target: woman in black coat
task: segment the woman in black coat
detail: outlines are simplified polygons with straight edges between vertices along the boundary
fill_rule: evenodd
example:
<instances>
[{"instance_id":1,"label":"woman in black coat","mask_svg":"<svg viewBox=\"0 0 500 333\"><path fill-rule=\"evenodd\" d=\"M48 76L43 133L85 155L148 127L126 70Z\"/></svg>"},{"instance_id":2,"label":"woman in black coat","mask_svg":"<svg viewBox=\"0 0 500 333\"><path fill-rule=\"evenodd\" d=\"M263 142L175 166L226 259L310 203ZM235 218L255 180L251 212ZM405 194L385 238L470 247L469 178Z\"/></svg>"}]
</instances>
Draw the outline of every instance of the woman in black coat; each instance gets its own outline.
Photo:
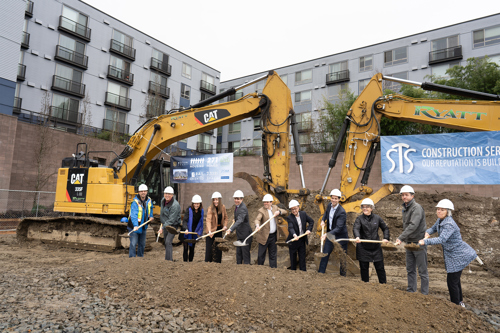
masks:
<instances>
[{"instance_id":1,"label":"woman in black coat","mask_svg":"<svg viewBox=\"0 0 500 333\"><path fill-rule=\"evenodd\" d=\"M384 267L382 247L380 243L362 243L360 239L373 240L379 240L378 229L380 228L383 232L383 242L387 242L390 237L389 229L380 216L373 214L374 204L371 199L364 199L361 204L362 211L363 213L356 218L353 228L353 233L356 240L356 255L359 262L362 281L369 282L369 263L373 261L379 281L379 283L386 283L386 275Z\"/></svg>"}]
</instances>

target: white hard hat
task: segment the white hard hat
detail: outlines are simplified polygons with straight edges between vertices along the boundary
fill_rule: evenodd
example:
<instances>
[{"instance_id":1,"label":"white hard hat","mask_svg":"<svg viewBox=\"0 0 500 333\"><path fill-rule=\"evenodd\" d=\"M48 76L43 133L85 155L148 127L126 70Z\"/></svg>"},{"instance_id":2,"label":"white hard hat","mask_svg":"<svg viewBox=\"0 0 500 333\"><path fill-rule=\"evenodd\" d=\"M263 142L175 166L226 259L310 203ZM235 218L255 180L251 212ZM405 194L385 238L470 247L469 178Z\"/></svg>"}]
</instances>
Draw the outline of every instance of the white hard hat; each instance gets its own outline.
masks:
<instances>
[{"instance_id":1,"label":"white hard hat","mask_svg":"<svg viewBox=\"0 0 500 333\"><path fill-rule=\"evenodd\" d=\"M299 202L296 200L291 200L289 204L289 208L296 207L296 206L300 206Z\"/></svg>"},{"instance_id":2,"label":"white hard hat","mask_svg":"<svg viewBox=\"0 0 500 333\"><path fill-rule=\"evenodd\" d=\"M192 198L192 203L202 203L202 199L201 196L196 194L196 196L195 194Z\"/></svg>"},{"instance_id":3,"label":"white hard hat","mask_svg":"<svg viewBox=\"0 0 500 333\"><path fill-rule=\"evenodd\" d=\"M218 192L214 192L212 195L211 199L218 198L222 198L221 194Z\"/></svg>"},{"instance_id":4,"label":"white hard hat","mask_svg":"<svg viewBox=\"0 0 500 333\"><path fill-rule=\"evenodd\" d=\"M369 198L366 198L362 200L361 205L361 206L364 205L369 205L374 206L374 204L373 200Z\"/></svg>"},{"instance_id":5,"label":"white hard hat","mask_svg":"<svg viewBox=\"0 0 500 333\"><path fill-rule=\"evenodd\" d=\"M400 193L409 193L413 194L415 193L414 189L410 186L409 185L405 185L401 188Z\"/></svg>"},{"instance_id":6,"label":"white hard hat","mask_svg":"<svg viewBox=\"0 0 500 333\"><path fill-rule=\"evenodd\" d=\"M441 208L449 209L454 210L454 204L448 199L442 199L436 206L436 207Z\"/></svg>"},{"instance_id":7,"label":"white hard hat","mask_svg":"<svg viewBox=\"0 0 500 333\"><path fill-rule=\"evenodd\" d=\"M164 189L164 193L170 194L174 194L174 191L172 187L170 186L169 186Z\"/></svg>"},{"instance_id":8,"label":"white hard hat","mask_svg":"<svg viewBox=\"0 0 500 333\"><path fill-rule=\"evenodd\" d=\"M272 202L274 200L271 194L266 194L263 198L263 200L261 201L266 202Z\"/></svg>"},{"instance_id":9,"label":"white hard hat","mask_svg":"<svg viewBox=\"0 0 500 333\"><path fill-rule=\"evenodd\" d=\"M334 189L330 192L330 196L336 196L340 198L342 195L340 191L341 190L336 189Z\"/></svg>"},{"instance_id":10,"label":"white hard hat","mask_svg":"<svg viewBox=\"0 0 500 333\"><path fill-rule=\"evenodd\" d=\"M234 193L233 197L236 198L243 198L244 196L243 192L240 190L236 190Z\"/></svg>"},{"instance_id":11,"label":"white hard hat","mask_svg":"<svg viewBox=\"0 0 500 333\"><path fill-rule=\"evenodd\" d=\"M139 193L141 191L148 191L148 189L147 185L143 184L141 184L138 189Z\"/></svg>"}]
</instances>

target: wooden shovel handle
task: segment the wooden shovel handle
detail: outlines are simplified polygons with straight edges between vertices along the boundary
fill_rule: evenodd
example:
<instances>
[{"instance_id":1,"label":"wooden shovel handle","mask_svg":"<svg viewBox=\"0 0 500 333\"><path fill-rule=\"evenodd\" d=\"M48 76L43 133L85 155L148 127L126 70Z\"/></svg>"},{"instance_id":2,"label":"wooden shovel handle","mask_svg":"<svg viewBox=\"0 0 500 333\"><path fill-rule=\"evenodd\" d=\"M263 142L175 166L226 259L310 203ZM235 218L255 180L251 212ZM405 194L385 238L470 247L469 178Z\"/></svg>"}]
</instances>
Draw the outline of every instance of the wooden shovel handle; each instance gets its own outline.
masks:
<instances>
[{"instance_id":1,"label":"wooden shovel handle","mask_svg":"<svg viewBox=\"0 0 500 333\"><path fill-rule=\"evenodd\" d=\"M202 236L197 238L196 240L200 240L200 239L208 237L210 234L209 232L209 234L206 234ZM219 229L221 230L218 230L214 232L211 233L212 234L212 235L220 232L224 230L223 229Z\"/></svg>"},{"instance_id":2,"label":"wooden shovel handle","mask_svg":"<svg viewBox=\"0 0 500 333\"><path fill-rule=\"evenodd\" d=\"M300 235L297 240L307 235L305 232L304 234ZM286 242L288 244L296 240L292 238L292 239Z\"/></svg>"},{"instance_id":3,"label":"wooden shovel handle","mask_svg":"<svg viewBox=\"0 0 500 333\"><path fill-rule=\"evenodd\" d=\"M148 221L144 223L137 227L140 228L145 225L153 221L154 219L155 218L150 218L150 220L148 220ZM131 233L135 231L133 230L129 232L128 235L130 236Z\"/></svg>"},{"instance_id":4,"label":"wooden shovel handle","mask_svg":"<svg viewBox=\"0 0 500 333\"><path fill-rule=\"evenodd\" d=\"M246 241L260 230L260 228L261 228L266 224L272 219L274 218L274 216L270 218L261 225L260 226L259 230L256 230L249 235L243 242L244 243L246 243Z\"/></svg>"},{"instance_id":5,"label":"wooden shovel handle","mask_svg":"<svg viewBox=\"0 0 500 333\"><path fill-rule=\"evenodd\" d=\"M370 243L386 243L382 241L373 240L370 240L360 239L361 242ZM356 242L356 239L337 239L335 240L336 242L343 241L347 241Z\"/></svg>"}]
</instances>

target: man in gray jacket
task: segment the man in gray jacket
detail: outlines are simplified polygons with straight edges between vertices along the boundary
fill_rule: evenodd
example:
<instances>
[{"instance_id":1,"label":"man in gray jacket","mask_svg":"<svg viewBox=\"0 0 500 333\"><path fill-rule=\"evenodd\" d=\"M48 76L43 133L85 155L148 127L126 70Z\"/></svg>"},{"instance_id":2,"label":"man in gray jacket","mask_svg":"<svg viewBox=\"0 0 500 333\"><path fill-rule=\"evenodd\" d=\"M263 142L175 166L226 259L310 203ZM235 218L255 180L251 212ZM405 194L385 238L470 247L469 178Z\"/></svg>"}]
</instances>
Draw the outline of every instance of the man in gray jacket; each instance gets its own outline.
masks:
<instances>
[{"instance_id":1,"label":"man in gray jacket","mask_svg":"<svg viewBox=\"0 0 500 333\"><path fill-rule=\"evenodd\" d=\"M181 223L181 219L180 215L181 211L179 203L175 200L174 193L173 187L169 186L164 189L164 197L161 201L161 208L160 219L162 226L159 230L159 234L164 233L165 243L165 260L173 261L173 247L172 243L175 235L167 231L166 227L171 226L177 228Z\"/></svg>"},{"instance_id":2,"label":"man in gray jacket","mask_svg":"<svg viewBox=\"0 0 500 333\"><path fill-rule=\"evenodd\" d=\"M403 231L394 244L398 245L402 242L417 244L419 240L424 238L426 228L425 213L422 207L414 199L414 189L410 186L406 185L401 188L400 192L403 202L403 209L402 213L403 221ZM408 285L407 292L417 292L417 281L416 270L418 267L418 271L421 281L421 294L428 295L429 289L429 282L427 266L427 250L426 246L420 246L420 250L414 251L406 250L406 264Z\"/></svg>"},{"instance_id":3,"label":"man in gray jacket","mask_svg":"<svg viewBox=\"0 0 500 333\"><path fill-rule=\"evenodd\" d=\"M245 240L252 232L250 225L249 220L248 210L246 206L243 202L244 195L241 190L236 190L233 196L236 208L235 209L234 219L235 221L231 228L226 231L226 234L230 234L231 232L236 231L237 240L241 241ZM253 237L251 237L246 241L247 246L236 246L236 256L237 264L250 264L251 259L251 255L250 250Z\"/></svg>"}]
</instances>

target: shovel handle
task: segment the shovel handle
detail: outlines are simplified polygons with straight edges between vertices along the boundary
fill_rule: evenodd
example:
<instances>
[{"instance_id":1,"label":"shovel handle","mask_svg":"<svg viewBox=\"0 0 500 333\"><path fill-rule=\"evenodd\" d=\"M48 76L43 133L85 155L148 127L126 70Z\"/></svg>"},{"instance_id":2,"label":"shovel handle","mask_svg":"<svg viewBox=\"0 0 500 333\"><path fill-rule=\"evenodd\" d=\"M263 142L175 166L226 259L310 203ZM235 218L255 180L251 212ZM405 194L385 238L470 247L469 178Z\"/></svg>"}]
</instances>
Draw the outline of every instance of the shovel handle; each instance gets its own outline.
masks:
<instances>
[{"instance_id":1,"label":"shovel handle","mask_svg":"<svg viewBox=\"0 0 500 333\"><path fill-rule=\"evenodd\" d=\"M243 242L244 243L246 243L246 241L260 230L260 228L261 228L266 224L272 219L274 218L274 216L270 218L261 225L260 226L259 230L256 230L249 235Z\"/></svg>"},{"instance_id":2,"label":"shovel handle","mask_svg":"<svg viewBox=\"0 0 500 333\"><path fill-rule=\"evenodd\" d=\"M229 229L234 225L235 221L233 218L233 222L229 228ZM227 232L223 237L224 240L227 235Z\"/></svg>"},{"instance_id":3,"label":"shovel handle","mask_svg":"<svg viewBox=\"0 0 500 333\"><path fill-rule=\"evenodd\" d=\"M361 242L370 243L385 243L385 242L378 240L379 241L375 240L370 240L360 239ZM356 242L356 239L337 239L334 241L338 242L343 241L347 241Z\"/></svg>"},{"instance_id":4,"label":"shovel handle","mask_svg":"<svg viewBox=\"0 0 500 333\"><path fill-rule=\"evenodd\" d=\"M153 221L154 219L155 218L151 218L151 219L137 227L140 228L145 225ZM133 230L129 232L128 235L129 236L131 236L129 235L135 231Z\"/></svg>"},{"instance_id":5,"label":"shovel handle","mask_svg":"<svg viewBox=\"0 0 500 333\"><path fill-rule=\"evenodd\" d=\"M304 234L300 235L297 240L307 235L305 232ZM288 244L296 240L292 239L294 238L290 239L290 240L286 242Z\"/></svg>"},{"instance_id":6,"label":"shovel handle","mask_svg":"<svg viewBox=\"0 0 500 333\"><path fill-rule=\"evenodd\" d=\"M323 224L322 228L322 232L321 237L322 235L321 240L321 253L323 253L323 248L324 242L323 237L325 229L325 227Z\"/></svg>"},{"instance_id":7,"label":"shovel handle","mask_svg":"<svg viewBox=\"0 0 500 333\"><path fill-rule=\"evenodd\" d=\"M210 234L210 233L208 234L207 234L197 238L196 241L200 240L200 239L208 237ZM222 229L216 231L212 233L211 233L212 235L220 232L224 230Z\"/></svg>"}]
</instances>

